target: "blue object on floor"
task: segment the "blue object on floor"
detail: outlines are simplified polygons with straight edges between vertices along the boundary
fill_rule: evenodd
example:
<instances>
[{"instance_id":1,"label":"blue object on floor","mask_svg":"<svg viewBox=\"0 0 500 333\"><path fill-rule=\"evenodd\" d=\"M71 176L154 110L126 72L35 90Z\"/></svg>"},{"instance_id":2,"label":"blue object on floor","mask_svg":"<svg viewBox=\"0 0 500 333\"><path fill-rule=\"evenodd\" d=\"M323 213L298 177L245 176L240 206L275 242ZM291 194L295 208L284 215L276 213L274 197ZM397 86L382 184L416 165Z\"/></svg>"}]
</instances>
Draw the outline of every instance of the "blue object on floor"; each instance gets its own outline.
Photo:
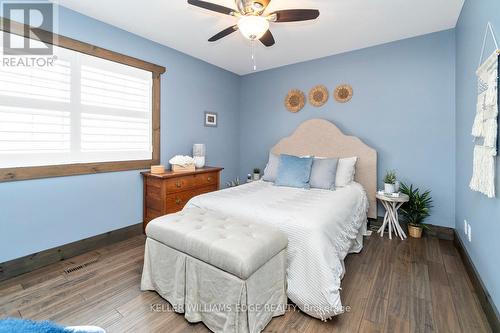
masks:
<instances>
[{"instance_id":1,"label":"blue object on floor","mask_svg":"<svg viewBox=\"0 0 500 333\"><path fill-rule=\"evenodd\" d=\"M43 321L39 322L30 320L19 319L15 318L9 318L0 320L0 333L67 333L64 327L57 324L53 322L47 321Z\"/></svg>"},{"instance_id":2,"label":"blue object on floor","mask_svg":"<svg viewBox=\"0 0 500 333\"><path fill-rule=\"evenodd\" d=\"M0 333L107 333L102 328L95 326L76 326L64 327L53 322L49 321L35 321L16 318L8 318L4 319L0 319Z\"/></svg>"}]
</instances>

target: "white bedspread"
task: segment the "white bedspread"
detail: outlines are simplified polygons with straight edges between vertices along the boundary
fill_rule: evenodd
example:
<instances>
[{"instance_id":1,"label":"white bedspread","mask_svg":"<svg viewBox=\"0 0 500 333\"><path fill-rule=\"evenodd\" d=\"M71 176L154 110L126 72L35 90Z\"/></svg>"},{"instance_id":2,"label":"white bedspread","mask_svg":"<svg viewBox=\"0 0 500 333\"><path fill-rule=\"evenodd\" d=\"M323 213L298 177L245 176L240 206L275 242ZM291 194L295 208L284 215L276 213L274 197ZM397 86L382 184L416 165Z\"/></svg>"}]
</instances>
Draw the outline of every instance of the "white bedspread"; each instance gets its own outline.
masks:
<instances>
[{"instance_id":1,"label":"white bedspread","mask_svg":"<svg viewBox=\"0 0 500 333\"><path fill-rule=\"evenodd\" d=\"M366 229L366 218L368 206L368 200L362 186L357 183L332 191L316 189L308 190L276 186L268 182L260 181L198 196L189 201L185 209L194 206L219 211L236 218L249 219L257 223L268 223L277 227L288 235L289 243L287 252L288 266L287 272L288 296L302 311L317 318L326 319L343 312L339 290L344 271L343 259L350 252L359 252L362 248L362 236Z\"/></svg>"}]
</instances>

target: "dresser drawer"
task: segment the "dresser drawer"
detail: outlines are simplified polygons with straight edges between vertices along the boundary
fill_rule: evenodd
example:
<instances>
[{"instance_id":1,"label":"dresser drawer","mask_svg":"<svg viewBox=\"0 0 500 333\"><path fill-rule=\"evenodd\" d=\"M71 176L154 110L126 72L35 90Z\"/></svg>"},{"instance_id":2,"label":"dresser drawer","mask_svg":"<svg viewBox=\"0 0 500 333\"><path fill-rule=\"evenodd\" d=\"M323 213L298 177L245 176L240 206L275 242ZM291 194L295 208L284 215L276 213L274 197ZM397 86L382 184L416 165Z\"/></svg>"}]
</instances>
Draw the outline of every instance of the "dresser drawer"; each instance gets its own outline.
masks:
<instances>
[{"instance_id":1,"label":"dresser drawer","mask_svg":"<svg viewBox=\"0 0 500 333\"><path fill-rule=\"evenodd\" d=\"M188 190L196 187L213 185L217 185L218 179L218 175L215 171L214 173L204 173L179 177L172 179L166 180L166 189L167 193L178 192Z\"/></svg>"},{"instance_id":2,"label":"dresser drawer","mask_svg":"<svg viewBox=\"0 0 500 333\"><path fill-rule=\"evenodd\" d=\"M198 195L218 190L218 185L212 185L210 186L202 187L191 190L174 193L166 195L166 210L167 214L174 213L180 211L190 199Z\"/></svg>"},{"instance_id":3,"label":"dresser drawer","mask_svg":"<svg viewBox=\"0 0 500 333\"><path fill-rule=\"evenodd\" d=\"M214 172L215 173L207 173L196 175L196 179L195 181L197 186L201 186L218 185L218 173Z\"/></svg>"},{"instance_id":4,"label":"dresser drawer","mask_svg":"<svg viewBox=\"0 0 500 333\"><path fill-rule=\"evenodd\" d=\"M196 186L196 179L195 175L190 175L188 176L184 176L166 180L165 184L167 193L169 193L183 191L190 189Z\"/></svg>"}]
</instances>

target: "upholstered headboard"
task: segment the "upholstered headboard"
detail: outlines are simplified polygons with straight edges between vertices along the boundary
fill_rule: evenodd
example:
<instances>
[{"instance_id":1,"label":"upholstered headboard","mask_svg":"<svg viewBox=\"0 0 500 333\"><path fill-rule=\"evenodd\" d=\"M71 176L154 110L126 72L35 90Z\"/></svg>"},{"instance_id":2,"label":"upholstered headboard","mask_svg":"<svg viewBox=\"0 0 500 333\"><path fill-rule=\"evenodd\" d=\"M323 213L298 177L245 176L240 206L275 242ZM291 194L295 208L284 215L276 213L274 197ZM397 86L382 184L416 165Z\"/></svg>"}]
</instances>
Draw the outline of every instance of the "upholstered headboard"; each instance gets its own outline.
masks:
<instances>
[{"instance_id":1,"label":"upholstered headboard","mask_svg":"<svg viewBox=\"0 0 500 333\"><path fill-rule=\"evenodd\" d=\"M291 136L284 138L277 143L271 150L274 154L289 154L299 156L309 155L327 157L350 157L357 156L358 158L356 166L355 181L361 184L364 188L369 199L369 206L368 217L373 218L377 218L377 205L375 196L377 189L377 151L363 143L358 137L344 135L335 124L323 119L313 119L304 122L297 128Z\"/></svg>"}]
</instances>

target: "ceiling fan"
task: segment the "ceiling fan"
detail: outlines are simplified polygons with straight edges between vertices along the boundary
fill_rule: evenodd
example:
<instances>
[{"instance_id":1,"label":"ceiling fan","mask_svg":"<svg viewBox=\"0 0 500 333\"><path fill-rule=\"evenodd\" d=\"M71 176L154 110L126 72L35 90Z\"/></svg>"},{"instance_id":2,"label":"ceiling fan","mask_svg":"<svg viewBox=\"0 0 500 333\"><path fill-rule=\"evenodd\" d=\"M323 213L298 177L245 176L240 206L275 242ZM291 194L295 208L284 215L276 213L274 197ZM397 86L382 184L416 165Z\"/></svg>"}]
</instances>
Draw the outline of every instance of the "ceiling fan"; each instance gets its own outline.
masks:
<instances>
[{"instance_id":1,"label":"ceiling fan","mask_svg":"<svg viewBox=\"0 0 500 333\"><path fill-rule=\"evenodd\" d=\"M235 0L237 8L237 10L205 1L197 0L188 0L189 4L216 12L228 15L233 16L239 19L236 25L226 28L212 37L207 41L213 42L225 37L238 30L241 32L244 37L252 41L259 40L268 48L276 43L270 29L270 22L276 23L313 20L319 17L319 10L313 9L297 9L279 10L269 14L263 14L271 0Z\"/></svg>"}]
</instances>

